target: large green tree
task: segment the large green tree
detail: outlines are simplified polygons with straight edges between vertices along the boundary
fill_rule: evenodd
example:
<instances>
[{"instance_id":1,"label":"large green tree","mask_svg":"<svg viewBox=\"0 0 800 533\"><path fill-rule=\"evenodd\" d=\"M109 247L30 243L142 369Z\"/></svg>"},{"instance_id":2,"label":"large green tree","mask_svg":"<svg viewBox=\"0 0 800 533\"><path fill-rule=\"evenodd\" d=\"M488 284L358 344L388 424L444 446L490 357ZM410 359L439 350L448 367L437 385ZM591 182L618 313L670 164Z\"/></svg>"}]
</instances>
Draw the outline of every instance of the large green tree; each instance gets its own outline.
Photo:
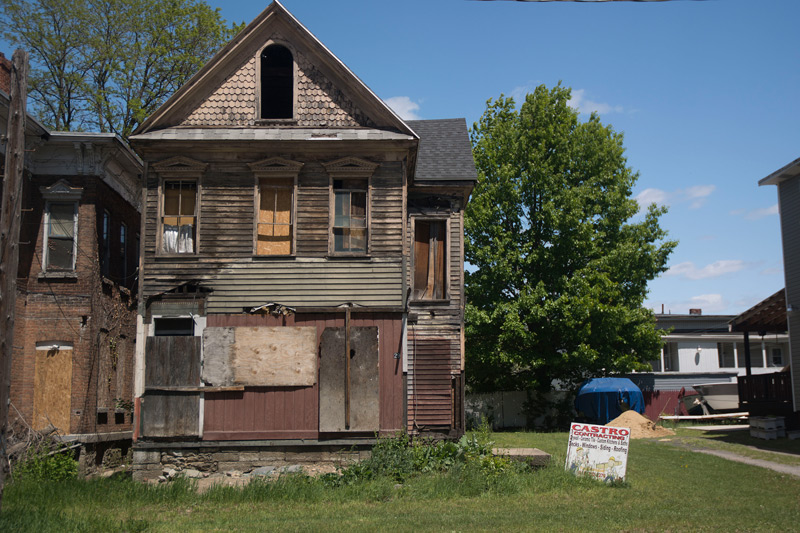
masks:
<instances>
[{"instance_id":1,"label":"large green tree","mask_svg":"<svg viewBox=\"0 0 800 533\"><path fill-rule=\"evenodd\" d=\"M5 40L29 50L32 66L29 89L33 112L49 127L56 130L90 130L119 133L124 139L242 27L228 26L218 9L213 9L201 0L0 0L2 33Z\"/></svg>"},{"instance_id":2,"label":"large green tree","mask_svg":"<svg viewBox=\"0 0 800 533\"><path fill-rule=\"evenodd\" d=\"M577 111L569 106L570 90L560 85L550 89L540 85L517 109L512 99L502 97L488 102L486 111L471 133L479 179L465 215L466 259L470 266L466 274L468 381L473 390L521 389L548 392L556 380L570 388L586 378L642 368L642 362L656 357L661 343L652 312L643 308L648 282L665 269L666 260L677 243L668 241L657 220L664 210L651 206L638 217L639 206L631 196L638 175L627 166L621 134L602 124L596 114L581 123Z\"/></svg>"}]
</instances>

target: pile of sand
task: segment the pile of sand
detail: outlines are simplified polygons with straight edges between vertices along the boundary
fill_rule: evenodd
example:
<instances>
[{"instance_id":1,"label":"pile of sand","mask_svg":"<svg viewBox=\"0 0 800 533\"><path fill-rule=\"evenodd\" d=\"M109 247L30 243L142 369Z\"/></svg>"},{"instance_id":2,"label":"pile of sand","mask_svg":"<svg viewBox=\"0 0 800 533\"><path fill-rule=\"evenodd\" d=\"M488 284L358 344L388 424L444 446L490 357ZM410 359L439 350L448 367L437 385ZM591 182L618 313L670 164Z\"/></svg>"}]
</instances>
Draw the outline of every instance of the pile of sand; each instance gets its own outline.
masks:
<instances>
[{"instance_id":1,"label":"pile of sand","mask_svg":"<svg viewBox=\"0 0 800 533\"><path fill-rule=\"evenodd\" d=\"M648 418L640 414L633 410L628 410L615 419L606 424L608 426L629 428L631 431L631 439L646 438L653 438L674 435L674 431L657 425Z\"/></svg>"}]
</instances>

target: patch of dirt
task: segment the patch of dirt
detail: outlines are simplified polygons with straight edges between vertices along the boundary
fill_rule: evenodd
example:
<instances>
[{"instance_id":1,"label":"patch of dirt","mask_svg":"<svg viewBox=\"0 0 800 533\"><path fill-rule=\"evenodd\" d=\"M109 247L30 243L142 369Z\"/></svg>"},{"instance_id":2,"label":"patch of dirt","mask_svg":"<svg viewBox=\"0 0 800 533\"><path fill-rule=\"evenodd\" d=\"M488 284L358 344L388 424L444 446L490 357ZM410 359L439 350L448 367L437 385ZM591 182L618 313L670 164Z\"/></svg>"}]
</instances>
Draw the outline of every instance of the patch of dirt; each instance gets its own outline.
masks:
<instances>
[{"instance_id":1,"label":"patch of dirt","mask_svg":"<svg viewBox=\"0 0 800 533\"><path fill-rule=\"evenodd\" d=\"M631 431L631 439L650 438L654 438L675 435L673 430L657 425L648 418L632 410L628 410L615 419L606 424L608 426L629 428Z\"/></svg>"}]
</instances>

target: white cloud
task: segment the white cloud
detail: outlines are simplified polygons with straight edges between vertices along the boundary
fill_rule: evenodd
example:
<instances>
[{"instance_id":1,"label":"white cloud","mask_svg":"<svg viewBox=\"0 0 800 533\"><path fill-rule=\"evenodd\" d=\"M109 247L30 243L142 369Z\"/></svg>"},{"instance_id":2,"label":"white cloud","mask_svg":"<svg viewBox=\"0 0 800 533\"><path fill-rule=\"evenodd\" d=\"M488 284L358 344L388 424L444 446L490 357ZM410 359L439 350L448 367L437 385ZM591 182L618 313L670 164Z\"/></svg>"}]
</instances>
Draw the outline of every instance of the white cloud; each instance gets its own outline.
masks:
<instances>
[{"instance_id":1,"label":"white cloud","mask_svg":"<svg viewBox=\"0 0 800 533\"><path fill-rule=\"evenodd\" d=\"M698 209L704 204L708 196L712 194L716 187L713 185L700 185L694 186L688 188L683 191L686 201L690 202L690 209Z\"/></svg>"},{"instance_id":2,"label":"white cloud","mask_svg":"<svg viewBox=\"0 0 800 533\"><path fill-rule=\"evenodd\" d=\"M688 203L690 209L697 209L703 206L709 197L716 189L716 185L698 185L683 189L677 189L673 191L668 191L652 188L645 189L638 194L636 198L641 210L653 203L664 206L669 206L684 203Z\"/></svg>"},{"instance_id":3,"label":"white cloud","mask_svg":"<svg viewBox=\"0 0 800 533\"><path fill-rule=\"evenodd\" d=\"M515 87L510 93L510 95L514 100L514 101L518 108L525 100L527 95L533 92L538 85L537 83L531 83Z\"/></svg>"},{"instance_id":4,"label":"white cloud","mask_svg":"<svg viewBox=\"0 0 800 533\"><path fill-rule=\"evenodd\" d=\"M779 214L778 205L777 203L773 205L765 208L754 209L749 211L743 210L736 210L741 212L735 214L742 215L743 213L745 220L757 220L762 218ZM734 212L730 213L734 215Z\"/></svg>"},{"instance_id":5,"label":"white cloud","mask_svg":"<svg viewBox=\"0 0 800 533\"><path fill-rule=\"evenodd\" d=\"M624 111L623 107L618 105L614 106L607 103L596 102L585 97L585 89L572 89L571 96L568 105L576 109L583 114L589 114L596 111L599 114L606 114L614 112L619 113Z\"/></svg>"},{"instance_id":6,"label":"white cloud","mask_svg":"<svg viewBox=\"0 0 800 533\"><path fill-rule=\"evenodd\" d=\"M404 120L419 120L421 117L416 113L420 110L420 106L418 103L414 102L407 96L397 96L389 98L383 101Z\"/></svg>"},{"instance_id":7,"label":"white cloud","mask_svg":"<svg viewBox=\"0 0 800 533\"><path fill-rule=\"evenodd\" d=\"M769 276L776 275L782 275L783 273L783 269L779 267L774 267L770 268L767 268L761 271L760 274Z\"/></svg>"},{"instance_id":8,"label":"white cloud","mask_svg":"<svg viewBox=\"0 0 800 533\"><path fill-rule=\"evenodd\" d=\"M690 261L671 266L664 274L666 276L682 276L688 279L694 280L714 278L740 271L747 267L747 263L741 260L720 260L700 268Z\"/></svg>"}]
</instances>

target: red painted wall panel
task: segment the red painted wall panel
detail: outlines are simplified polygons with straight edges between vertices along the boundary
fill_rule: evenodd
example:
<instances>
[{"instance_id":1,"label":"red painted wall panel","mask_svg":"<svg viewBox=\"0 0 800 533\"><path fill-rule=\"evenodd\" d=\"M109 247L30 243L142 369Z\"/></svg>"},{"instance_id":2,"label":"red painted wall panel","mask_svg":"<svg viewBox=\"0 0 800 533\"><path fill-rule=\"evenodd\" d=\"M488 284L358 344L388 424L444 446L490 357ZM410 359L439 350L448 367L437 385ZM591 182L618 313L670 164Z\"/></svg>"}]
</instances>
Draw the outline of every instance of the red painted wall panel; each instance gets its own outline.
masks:
<instances>
[{"instance_id":1,"label":"red painted wall panel","mask_svg":"<svg viewBox=\"0 0 800 533\"><path fill-rule=\"evenodd\" d=\"M316 384L310 387L247 387L245 391L205 393L203 440L245 440L319 438L319 388ZM382 433L390 433L403 428L403 391L402 360L393 358L395 353L401 352L401 318L399 314L355 313L351 315L351 326L379 326L380 425ZM325 327L344 327L344 312L340 314L307 314L278 317L267 315L209 315L207 327L316 326L318 336L318 345Z\"/></svg>"}]
</instances>

